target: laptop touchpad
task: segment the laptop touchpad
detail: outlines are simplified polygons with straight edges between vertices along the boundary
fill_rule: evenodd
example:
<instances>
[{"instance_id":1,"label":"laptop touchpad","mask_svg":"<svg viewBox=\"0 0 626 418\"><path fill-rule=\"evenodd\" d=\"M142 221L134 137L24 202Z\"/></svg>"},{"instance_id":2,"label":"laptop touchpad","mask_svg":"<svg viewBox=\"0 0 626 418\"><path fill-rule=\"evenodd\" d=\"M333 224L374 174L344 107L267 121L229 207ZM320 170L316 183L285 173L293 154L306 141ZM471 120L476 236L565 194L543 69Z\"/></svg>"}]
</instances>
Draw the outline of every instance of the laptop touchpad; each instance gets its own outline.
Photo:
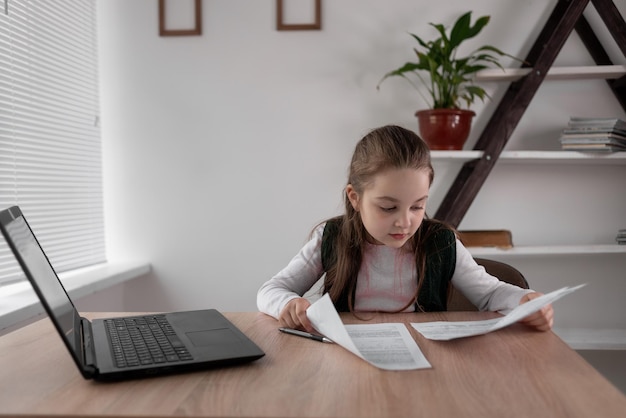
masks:
<instances>
[{"instance_id":1,"label":"laptop touchpad","mask_svg":"<svg viewBox=\"0 0 626 418\"><path fill-rule=\"evenodd\" d=\"M215 329L200 331L186 333L187 337L191 340L192 344L199 347L229 344L240 342L239 338L229 328L225 328L221 329Z\"/></svg>"}]
</instances>

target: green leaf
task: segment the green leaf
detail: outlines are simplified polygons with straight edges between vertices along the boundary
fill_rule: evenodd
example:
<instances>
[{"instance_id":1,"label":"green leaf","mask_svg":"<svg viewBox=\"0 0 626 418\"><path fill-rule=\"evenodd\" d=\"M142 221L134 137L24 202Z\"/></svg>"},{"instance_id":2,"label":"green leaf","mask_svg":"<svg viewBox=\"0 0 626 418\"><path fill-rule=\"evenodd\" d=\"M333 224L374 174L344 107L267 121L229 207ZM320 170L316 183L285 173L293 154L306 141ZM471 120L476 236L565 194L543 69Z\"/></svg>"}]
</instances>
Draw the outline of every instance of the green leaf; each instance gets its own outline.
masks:
<instances>
[{"instance_id":1,"label":"green leaf","mask_svg":"<svg viewBox=\"0 0 626 418\"><path fill-rule=\"evenodd\" d=\"M409 33L421 46L427 49L429 48L426 42L425 42L418 36L412 33Z\"/></svg>"},{"instance_id":2,"label":"green leaf","mask_svg":"<svg viewBox=\"0 0 626 418\"><path fill-rule=\"evenodd\" d=\"M479 33L480 33L483 28L483 27L487 25L490 19L490 16L482 16L475 22L474 26L469 29L467 38L465 39L469 39L474 37Z\"/></svg>"},{"instance_id":3,"label":"green leaf","mask_svg":"<svg viewBox=\"0 0 626 418\"><path fill-rule=\"evenodd\" d=\"M451 31L450 40L450 45L452 49L457 47L465 40L469 37L470 25L471 11L459 17L455 23Z\"/></svg>"}]
</instances>

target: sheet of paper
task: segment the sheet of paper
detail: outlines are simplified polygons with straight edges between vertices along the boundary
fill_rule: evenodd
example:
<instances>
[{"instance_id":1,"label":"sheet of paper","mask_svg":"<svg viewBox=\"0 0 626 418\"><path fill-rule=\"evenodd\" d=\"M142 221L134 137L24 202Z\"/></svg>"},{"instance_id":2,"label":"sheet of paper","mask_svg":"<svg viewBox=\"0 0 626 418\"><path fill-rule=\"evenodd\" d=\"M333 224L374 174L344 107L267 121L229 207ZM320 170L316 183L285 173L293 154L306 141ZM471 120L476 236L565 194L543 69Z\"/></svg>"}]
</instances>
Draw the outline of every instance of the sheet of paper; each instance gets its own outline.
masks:
<instances>
[{"instance_id":1,"label":"sheet of paper","mask_svg":"<svg viewBox=\"0 0 626 418\"><path fill-rule=\"evenodd\" d=\"M388 370L406 370L426 368L432 367L421 351L405 325L401 323L382 323L380 324L349 324L345 326L361 357L377 367Z\"/></svg>"},{"instance_id":2,"label":"sheet of paper","mask_svg":"<svg viewBox=\"0 0 626 418\"><path fill-rule=\"evenodd\" d=\"M411 370L431 367L404 324L398 323L368 324L356 324L344 325L335 308L328 294L326 294L307 309L307 316L316 330L333 341L376 367L387 370Z\"/></svg>"},{"instance_id":3,"label":"sheet of paper","mask_svg":"<svg viewBox=\"0 0 626 418\"><path fill-rule=\"evenodd\" d=\"M434 340L447 340L484 334L503 328L516 322L533 313L538 311L543 307L559 299L564 296L577 290L586 285L584 284L572 287L565 287L547 294L541 296L518 306L505 316L493 319L480 321L465 321L451 322L441 321L425 323L412 323L411 325L426 338Z\"/></svg>"}]
</instances>

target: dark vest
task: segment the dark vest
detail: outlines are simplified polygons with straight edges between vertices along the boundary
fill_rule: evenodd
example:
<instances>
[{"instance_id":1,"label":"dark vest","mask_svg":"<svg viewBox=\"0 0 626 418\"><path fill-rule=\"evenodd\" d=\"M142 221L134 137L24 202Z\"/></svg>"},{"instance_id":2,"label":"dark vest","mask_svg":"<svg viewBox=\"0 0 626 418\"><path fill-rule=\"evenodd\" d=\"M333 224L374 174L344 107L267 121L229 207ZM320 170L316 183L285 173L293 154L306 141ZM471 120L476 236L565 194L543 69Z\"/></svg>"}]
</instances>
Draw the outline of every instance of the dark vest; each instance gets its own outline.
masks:
<instances>
[{"instance_id":1,"label":"dark vest","mask_svg":"<svg viewBox=\"0 0 626 418\"><path fill-rule=\"evenodd\" d=\"M453 231L425 218L420 228L422 234L432 234L422 250L427 252L426 269L424 281L418 296L418 303L421 309L416 306L417 311L447 311L448 286L455 269L456 257L456 238ZM324 228L321 249L322 263L324 271L328 271L336 263L336 254L334 250L335 240L339 233L343 219L342 217L329 220ZM338 311L343 312L349 311L348 294L346 290L335 304Z\"/></svg>"}]
</instances>

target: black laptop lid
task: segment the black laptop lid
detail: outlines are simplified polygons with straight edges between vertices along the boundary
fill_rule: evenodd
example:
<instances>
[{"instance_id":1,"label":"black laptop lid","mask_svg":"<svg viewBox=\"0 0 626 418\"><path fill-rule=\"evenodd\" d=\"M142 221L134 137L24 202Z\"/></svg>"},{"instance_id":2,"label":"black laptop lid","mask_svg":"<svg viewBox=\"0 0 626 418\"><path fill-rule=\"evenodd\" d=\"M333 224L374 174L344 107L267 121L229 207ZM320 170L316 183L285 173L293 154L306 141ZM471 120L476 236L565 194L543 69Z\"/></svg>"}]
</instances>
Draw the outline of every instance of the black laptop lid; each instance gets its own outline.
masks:
<instances>
[{"instance_id":1,"label":"black laptop lid","mask_svg":"<svg viewBox=\"0 0 626 418\"><path fill-rule=\"evenodd\" d=\"M0 212L0 227L6 240L42 303L50 318L59 332L63 337L65 343L81 370L84 368L83 359L83 350L80 332L80 316L59 280L54 270L18 206L14 206Z\"/></svg>"}]
</instances>

